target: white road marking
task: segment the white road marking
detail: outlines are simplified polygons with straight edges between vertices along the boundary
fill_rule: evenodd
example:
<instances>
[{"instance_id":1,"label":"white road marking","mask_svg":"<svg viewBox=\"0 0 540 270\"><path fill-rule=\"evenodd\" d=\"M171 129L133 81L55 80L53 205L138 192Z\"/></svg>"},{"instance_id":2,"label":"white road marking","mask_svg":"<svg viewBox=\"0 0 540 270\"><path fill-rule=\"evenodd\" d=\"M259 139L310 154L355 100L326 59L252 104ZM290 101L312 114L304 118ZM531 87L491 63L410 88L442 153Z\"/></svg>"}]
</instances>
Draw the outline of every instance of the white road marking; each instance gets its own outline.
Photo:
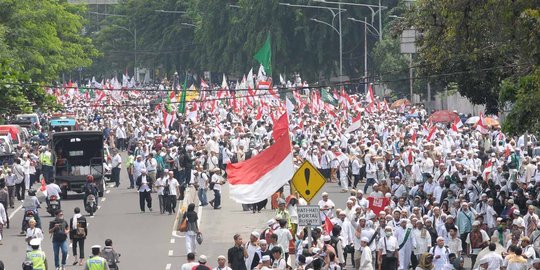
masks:
<instances>
[{"instance_id":1,"label":"white road marking","mask_svg":"<svg viewBox=\"0 0 540 270\"><path fill-rule=\"evenodd\" d=\"M198 221L198 226L200 229L200 226L202 218L203 207L201 206L200 207L199 205L197 214L198 218L197 223Z\"/></svg>"},{"instance_id":2,"label":"white road marking","mask_svg":"<svg viewBox=\"0 0 540 270\"><path fill-rule=\"evenodd\" d=\"M168 270L170 270L172 266L171 264L167 264L165 269Z\"/></svg>"},{"instance_id":3,"label":"white road marking","mask_svg":"<svg viewBox=\"0 0 540 270\"><path fill-rule=\"evenodd\" d=\"M98 206L98 209L102 208L100 207L102 206Z\"/></svg>"},{"instance_id":4,"label":"white road marking","mask_svg":"<svg viewBox=\"0 0 540 270\"><path fill-rule=\"evenodd\" d=\"M110 188L111 188L115 186L115 185L116 184L112 183L107 186Z\"/></svg>"},{"instance_id":5,"label":"white road marking","mask_svg":"<svg viewBox=\"0 0 540 270\"><path fill-rule=\"evenodd\" d=\"M174 244L175 243L175 239L173 238L171 238L170 241L171 244Z\"/></svg>"},{"instance_id":6,"label":"white road marking","mask_svg":"<svg viewBox=\"0 0 540 270\"><path fill-rule=\"evenodd\" d=\"M105 197L103 198L101 198L101 202L103 202L107 199Z\"/></svg>"},{"instance_id":7,"label":"white road marking","mask_svg":"<svg viewBox=\"0 0 540 270\"><path fill-rule=\"evenodd\" d=\"M108 190L107 189L106 194L109 194L110 192L110 190Z\"/></svg>"},{"instance_id":8,"label":"white road marking","mask_svg":"<svg viewBox=\"0 0 540 270\"><path fill-rule=\"evenodd\" d=\"M92 219L96 216L93 215L88 218L92 218Z\"/></svg>"},{"instance_id":9,"label":"white road marking","mask_svg":"<svg viewBox=\"0 0 540 270\"><path fill-rule=\"evenodd\" d=\"M173 256L173 250L169 250L168 252L168 256Z\"/></svg>"},{"instance_id":10,"label":"white road marking","mask_svg":"<svg viewBox=\"0 0 540 270\"><path fill-rule=\"evenodd\" d=\"M13 220L14 215L19 211L22 209L22 205L21 205L15 209L9 216L10 221L12 218Z\"/></svg>"}]
</instances>

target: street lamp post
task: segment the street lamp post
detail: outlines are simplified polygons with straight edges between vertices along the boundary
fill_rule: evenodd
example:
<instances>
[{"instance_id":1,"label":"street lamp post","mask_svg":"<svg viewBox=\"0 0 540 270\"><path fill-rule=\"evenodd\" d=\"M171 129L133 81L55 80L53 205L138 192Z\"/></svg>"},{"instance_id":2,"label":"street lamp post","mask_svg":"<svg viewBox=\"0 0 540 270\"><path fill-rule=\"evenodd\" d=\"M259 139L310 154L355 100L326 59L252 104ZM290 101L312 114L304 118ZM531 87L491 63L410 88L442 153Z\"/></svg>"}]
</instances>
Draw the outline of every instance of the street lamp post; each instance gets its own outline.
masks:
<instances>
[{"instance_id":1,"label":"street lamp post","mask_svg":"<svg viewBox=\"0 0 540 270\"><path fill-rule=\"evenodd\" d=\"M340 2L342 1L336 2L324 0L313 0L316 2L331 4L337 5L341 7L341 5L350 6L355 6L366 7L370 9L372 14L372 22L373 24L373 19L376 14L379 13L378 20L378 30L379 40L382 40L382 33L383 35L382 26L382 10L389 8L386 6L382 6L381 4L381 0L378 1L378 5L362 4L358 3ZM377 10L374 9L376 8Z\"/></svg>"},{"instance_id":2,"label":"street lamp post","mask_svg":"<svg viewBox=\"0 0 540 270\"><path fill-rule=\"evenodd\" d=\"M137 71L137 29L135 23L133 23L133 31L125 27L118 25L112 24L116 27L124 30L131 34L134 40L134 75L136 79L137 80L138 80ZM129 16L125 15L113 14L105 13L93 12L89 11L88 13L93 14L110 17L120 17L127 18L131 23Z\"/></svg>"},{"instance_id":3,"label":"street lamp post","mask_svg":"<svg viewBox=\"0 0 540 270\"><path fill-rule=\"evenodd\" d=\"M365 91L367 94L368 81L367 83L368 77L368 59L367 54L368 56L367 43L367 36L368 26L371 27L374 32L380 37L381 33L371 24L367 22L367 18L365 17L364 16L364 20L360 20L353 18L348 17L350 18L347 19L356 22L363 23L364 25L364 76L365 84L364 89L365 87Z\"/></svg>"},{"instance_id":4,"label":"street lamp post","mask_svg":"<svg viewBox=\"0 0 540 270\"><path fill-rule=\"evenodd\" d=\"M136 75L137 73L137 31L135 27L133 31L132 31L125 27L117 25L112 25L114 26L121 29L126 31L131 34L134 40L134 75L136 79L138 79Z\"/></svg>"},{"instance_id":5,"label":"street lamp post","mask_svg":"<svg viewBox=\"0 0 540 270\"><path fill-rule=\"evenodd\" d=\"M337 8L318 6L301 5L286 3L278 3L281 5L292 7L311 8L320 9L324 9L329 10L332 14L333 18L332 19L332 24L313 18L310 20L312 21L323 24L330 27L332 29L338 34L339 38L339 81L341 82L343 79L343 73L342 66L343 68L342 49L343 51L342 42L342 22L341 13L346 11L346 9L342 9L340 4ZM333 25L336 15L338 18L338 29Z\"/></svg>"}]
</instances>

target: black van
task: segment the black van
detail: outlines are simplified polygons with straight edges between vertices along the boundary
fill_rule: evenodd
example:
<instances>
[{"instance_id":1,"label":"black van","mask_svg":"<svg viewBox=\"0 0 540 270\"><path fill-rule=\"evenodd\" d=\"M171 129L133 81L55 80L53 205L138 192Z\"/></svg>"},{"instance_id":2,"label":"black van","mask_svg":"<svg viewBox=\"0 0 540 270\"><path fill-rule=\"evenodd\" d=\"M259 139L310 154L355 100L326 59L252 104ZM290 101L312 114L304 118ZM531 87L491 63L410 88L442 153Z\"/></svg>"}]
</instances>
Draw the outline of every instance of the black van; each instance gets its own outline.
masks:
<instances>
[{"instance_id":1,"label":"black van","mask_svg":"<svg viewBox=\"0 0 540 270\"><path fill-rule=\"evenodd\" d=\"M51 141L51 148L53 152L54 175L55 181L62 189L61 198L66 199L68 190L79 193L83 193L83 188L86 181L86 177L91 174L98 188L100 197L102 197L105 189L105 184L103 180L104 169L103 166L103 156L104 142L102 132L96 131L68 131L64 132L53 133Z\"/></svg>"}]
</instances>

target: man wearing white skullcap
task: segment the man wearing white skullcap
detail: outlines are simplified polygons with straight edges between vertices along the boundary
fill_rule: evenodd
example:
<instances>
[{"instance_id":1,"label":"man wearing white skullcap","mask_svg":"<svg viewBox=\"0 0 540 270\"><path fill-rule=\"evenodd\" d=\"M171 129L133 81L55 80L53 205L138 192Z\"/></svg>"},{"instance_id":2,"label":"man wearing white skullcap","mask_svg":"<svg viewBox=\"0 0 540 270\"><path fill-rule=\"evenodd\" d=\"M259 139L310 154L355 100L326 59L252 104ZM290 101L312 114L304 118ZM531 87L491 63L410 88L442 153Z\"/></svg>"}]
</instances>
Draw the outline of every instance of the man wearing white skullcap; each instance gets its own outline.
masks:
<instances>
[{"instance_id":1,"label":"man wearing white skullcap","mask_svg":"<svg viewBox=\"0 0 540 270\"><path fill-rule=\"evenodd\" d=\"M467 251L471 258L472 265L474 265L479 252L485 247L487 246L489 240L489 236L487 234L484 230L480 229L480 222L477 220L472 223L472 230L467 237L466 242L468 247Z\"/></svg>"},{"instance_id":2,"label":"man wearing white skullcap","mask_svg":"<svg viewBox=\"0 0 540 270\"><path fill-rule=\"evenodd\" d=\"M399 250L399 269L408 269L410 264L412 251L413 251L413 237L412 228L407 226L409 220L404 218L399 221L400 226L395 229L395 235L397 239Z\"/></svg>"},{"instance_id":3,"label":"man wearing white skullcap","mask_svg":"<svg viewBox=\"0 0 540 270\"><path fill-rule=\"evenodd\" d=\"M368 244L370 240L366 237L363 237L359 240L361 240L361 255L359 263L357 266L359 270L372 270L373 268L373 259L371 250Z\"/></svg>"}]
</instances>

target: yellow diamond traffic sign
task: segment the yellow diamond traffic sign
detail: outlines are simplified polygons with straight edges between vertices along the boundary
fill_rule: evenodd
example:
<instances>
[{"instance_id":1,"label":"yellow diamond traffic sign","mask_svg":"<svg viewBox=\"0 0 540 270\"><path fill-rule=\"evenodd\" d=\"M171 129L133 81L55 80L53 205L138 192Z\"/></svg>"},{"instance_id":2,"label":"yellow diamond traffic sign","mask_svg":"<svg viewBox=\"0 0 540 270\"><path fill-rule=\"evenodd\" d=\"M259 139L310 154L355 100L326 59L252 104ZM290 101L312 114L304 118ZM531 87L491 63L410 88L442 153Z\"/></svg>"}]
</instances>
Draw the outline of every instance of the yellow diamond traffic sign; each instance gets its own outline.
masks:
<instances>
[{"instance_id":1,"label":"yellow diamond traffic sign","mask_svg":"<svg viewBox=\"0 0 540 270\"><path fill-rule=\"evenodd\" d=\"M306 160L298 169L295 173L292 179L292 183L296 191L309 203L315 196L324 185L326 181L325 177L309 162Z\"/></svg>"}]
</instances>

